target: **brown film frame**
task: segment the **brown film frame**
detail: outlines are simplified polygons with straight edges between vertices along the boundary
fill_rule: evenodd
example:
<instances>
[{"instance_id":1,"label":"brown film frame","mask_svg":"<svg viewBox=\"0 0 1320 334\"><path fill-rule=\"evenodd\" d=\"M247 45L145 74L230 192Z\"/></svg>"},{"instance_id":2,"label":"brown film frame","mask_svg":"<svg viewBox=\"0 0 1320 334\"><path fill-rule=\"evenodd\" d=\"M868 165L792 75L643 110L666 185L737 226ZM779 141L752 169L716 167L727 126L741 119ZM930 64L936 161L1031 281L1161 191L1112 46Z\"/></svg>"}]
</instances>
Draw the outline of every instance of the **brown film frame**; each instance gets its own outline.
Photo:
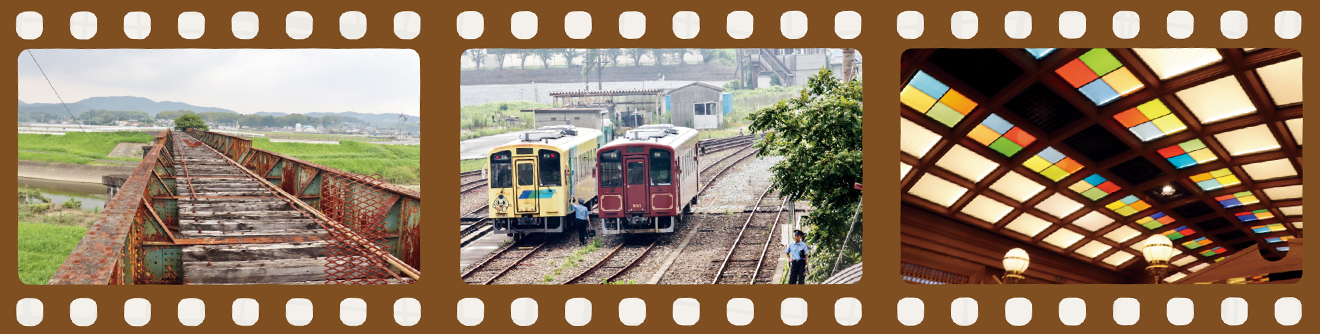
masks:
<instances>
[{"instance_id":1,"label":"brown film frame","mask_svg":"<svg viewBox=\"0 0 1320 334\"><path fill-rule=\"evenodd\" d=\"M405 3L334 1L287 3L265 1L109 3L79 0L59 2L5 3L7 15L36 10L44 17L45 30L40 38L28 41L11 34L4 37L7 53L18 57L23 49L59 48L395 48L415 50L421 58L422 108L453 108L459 69L447 64L468 48L635 47L657 48L848 47L872 57L880 77L896 78L899 53L909 48L1098 47L1289 47L1307 53L1306 32L1289 41L1275 36L1272 22L1276 12L1291 10L1304 14L1307 6L1285 1L1208 1L1180 4L1146 1L1093 2L1023 1L1010 4L984 1L894 3L874 2L830 2L810 3L776 0L748 3L697 1L657 2L433 2ZM1014 333L1024 330L1102 333L1128 329L1111 321L1112 301L1121 296L1142 301L1141 320L1134 326L1142 329L1300 331L1306 320L1287 328L1274 321L1273 306L1278 298L1295 297L1305 302L1313 295L1306 280L1289 285L1203 286L1101 285L1078 289L1064 286L1030 287L910 286L885 269L853 286L743 287L701 285L605 287L469 286L447 273L411 286L353 287L214 286L185 288L155 287L27 286L11 278L4 290L9 302L38 297L44 304L45 319L34 330L94 330L105 333L136 330L121 320L124 300L144 297L153 303L155 318L144 329L170 329L209 332L244 330L229 320L227 309L234 298L254 298L263 306L254 330L339 329L337 304L345 298L362 298L368 305L368 318L360 329L402 328L393 322L392 303L399 298L414 297L422 304L424 318L410 329L431 330L534 330L566 333L581 329L667 333L694 329L705 332L733 330L811 330ZM892 171L898 135L897 123L881 122L877 134L865 139L869 146L883 148L868 155L870 172ZM427 174L451 175L457 167L443 157L455 155L459 149L447 139L428 138L423 161ZM896 267L898 235L897 223L871 235L872 242L892 247L873 247L868 253L886 269ZM182 298L199 298L208 303L210 316L198 327L186 327L176 322L175 305ZM155 17L150 37L134 41L121 34L120 17L131 11L144 11ZM97 14L100 27L92 40L77 40L65 32L66 17L82 10ZM1123 9L1141 14L1144 28L1136 38L1123 41L1110 32L1111 15ZM786 326L776 317L779 303L789 297L805 298L811 311L807 322L796 328ZM758 315L749 325L738 327L726 322L723 307L730 298L749 298L757 304ZM240 41L229 32L229 17L239 11L255 11L264 27L254 39ZM670 316L674 298L694 297L702 302L701 320L691 328L675 325ZM535 325L522 329L507 318L510 302L523 296L536 299L541 310ZM283 33L282 17L292 11L306 11L314 17L314 33L305 40L292 40ZM1000 29L1003 15L1018 10L1032 13L1033 35L1023 40L1009 39ZM970 296L979 302L979 318L973 326L959 327L945 316L953 299ZM1063 326L1056 318L1058 301L1071 296L1087 300L1087 320L1078 327ZM1167 13L1184 9L1196 16L1195 32L1187 39L1173 39L1162 29ZM563 322L563 302L576 297L589 298L593 306L592 322L580 329ZM98 322L80 329L67 320L69 301L85 297L97 300ZM315 304L313 322L296 328L283 320L283 304L291 298L307 298ZM623 326L616 318L619 300L635 297L647 300L647 321L636 327ZM465 328L453 317L458 300L471 297L484 301L486 319L477 327ZM1228 297L1241 297L1250 304L1247 323L1231 328L1218 319L1220 301ZM680 40L671 33L671 16L678 11L694 11L702 17L702 30L694 39ZM359 40L346 40L338 34L337 17L346 11L360 11L368 17L368 32ZM1088 15L1087 35L1070 41L1058 35L1058 13L1077 10ZM843 327L832 319L834 301L855 296L867 311L856 326ZM1196 301L1195 319L1187 326L1173 326L1165 320L1165 303L1180 296ZM1031 323L1015 328L1002 319L1005 300L1024 296L1034 303ZM1217 28L1220 14L1237 9L1249 16L1248 35L1236 40L1224 38ZM616 34L618 13L635 10L647 15L646 35L633 41ZM896 16L905 10L923 13L925 30L919 38L907 41L891 30ZM592 13L592 36L582 40L569 39L562 31L564 15L573 10ZM464 40L452 30L455 17L463 11L483 13L485 33L475 40ZM518 11L536 12L540 25L535 39L516 40L509 31L509 16ZM954 11L975 11L980 21L977 36L967 40L954 38L947 27ZM421 15L424 29L414 40L402 40L393 35L393 14L409 10ZM796 10L808 15L808 32L804 38L792 41L779 34L779 14ZM176 15L192 10L206 15L206 34L195 41L177 35ZM741 40L730 38L723 29L727 13L746 10L755 16L753 35ZM919 326L905 327L895 319L897 301L910 296L923 300L925 317ZM833 16L840 11L854 11L862 15L862 32L856 39L844 40L834 34ZM883 191L865 205L865 211L897 213L899 193ZM452 249L428 247L422 257L433 266L454 262ZM897 103L896 90L871 89L866 94L892 105ZM458 197L447 190L434 207L455 211ZM893 189L897 182L887 177L872 185L873 189ZM872 110L868 117L896 117L897 109ZM16 249L9 247L2 263L13 269ZM5 84L17 99L17 81ZM433 239L453 232L427 231ZM12 79L17 67L7 67Z\"/></svg>"}]
</instances>

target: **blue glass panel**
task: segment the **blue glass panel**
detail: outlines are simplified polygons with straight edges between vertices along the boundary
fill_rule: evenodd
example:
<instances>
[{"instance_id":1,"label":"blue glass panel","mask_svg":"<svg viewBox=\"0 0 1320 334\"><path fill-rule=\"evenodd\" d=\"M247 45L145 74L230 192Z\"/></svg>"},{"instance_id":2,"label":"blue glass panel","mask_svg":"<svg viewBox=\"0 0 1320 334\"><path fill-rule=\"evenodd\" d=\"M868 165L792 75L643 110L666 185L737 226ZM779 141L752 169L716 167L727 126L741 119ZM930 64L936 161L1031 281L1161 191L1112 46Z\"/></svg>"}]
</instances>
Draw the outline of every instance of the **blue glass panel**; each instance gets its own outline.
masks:
<instances>
[{"instance_id":1,"label":"blue glass panel","mask_svg":"<svg viewBox=\"0 0 1320 334\"><path fill-rule=\"evenodd\" d=\"M1178 169L1181 169L1197 165L1196 160L1187 154L1184 154L1173 157L1166 159Z\"/></svg>"},{"instance_id":2,"label":"blue glass panel","mask_svg":"<svg viewBox=\"0 0 1320 334\"><path fill-rule=\"evenodd\" d=\"M981 123L1001 135L1004 135L1014 127L1012 124L1005 120L995 114L991 114Z\"/></svg>"},{"instance_id":3,"label":"blue glass panel","mask_svg":"<svg viewBox=\"0 0 1320 334\"><path fill-rule=\"evenodd\" d=\"M1164 136L1163 132L1151 122L1147 122L1128 129L1144 142L1147 142Z\"/></svg>"},{"instance_id":4,"label":"blue glass panel","mask_svg":"<svg viewBox=\"0 0 1320 334\"><path fill-rule=\"evenodd\" d=\"M1051 147L1047 147L1041 152L1037 154L1037 155L1053 164L1058 162L1066 157L1065 155L1059 152Z\"/></svg>"},{"instance_id":5,"label":"blue glass panel","mask_svg":"<svg viewBox=\"0 0 1320 334\"><path fill-rule=\"evenodd\" d=\"M940 98L949 90L948 86L940 82L922 71L918 71L917 73L909 83L912 86L932 97L938 100Z\"/></svg>"},{"instance_id":6,"label":"blue glass panel","mask_svg":"<svg viewBox=\"0 0 1320 334\"><path fill-rule=\"evenodd\" d=\"M1055 48L1026 48L1025 50L1031 54L1037 59L1042 58L1052 52Z\"/></svg>"},{"instance_id":7,"label":"blue glass panel","mask_svg":"<svg viewBox=\"0 0 1320 334\"><path fill-rule=\"evenodd\" d=\"M1097 186L1107 181L1106 180L1105 178L1097 174L1093 174L1092 176L1087 177L1084 181L1094 186Z\"/></svg>"},{"instance_id":8,"label":"blue glass panel","mask_svg":"<svg viewBox=\"0 0 1320 334\"><path fill-rule=\"evenodd\" d=\"M1102 80L1098 79L1079 88L1080 91L1097 106L1102 106L1120 97L1118 93Z\"/></svg>"}]
</instances>

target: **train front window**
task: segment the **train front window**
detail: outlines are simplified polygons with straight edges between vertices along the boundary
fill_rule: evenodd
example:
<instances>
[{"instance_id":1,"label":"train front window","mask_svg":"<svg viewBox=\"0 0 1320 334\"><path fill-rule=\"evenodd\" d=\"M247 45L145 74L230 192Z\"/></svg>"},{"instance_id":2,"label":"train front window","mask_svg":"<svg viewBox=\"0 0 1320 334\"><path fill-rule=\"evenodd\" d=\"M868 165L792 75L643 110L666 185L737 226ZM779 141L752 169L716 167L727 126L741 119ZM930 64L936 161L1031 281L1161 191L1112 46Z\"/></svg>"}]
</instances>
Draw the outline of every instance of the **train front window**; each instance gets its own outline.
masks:
<instances>
[{"instance_id":1,"label":"train front window","mask_svg":"<svg viewBox=\"0 0 1320 334\"><path fill-rule=\"evenodd\" d=\"M645 184L644 170L643 168L644 164L639 161L631 161L627 163L628 183L630 185L640 185Z\"/></svg>"},{"instance_id":2,"label":"train front window","mask_svg":"<svg viewBox=\"0 0 1320 334\"><path fill-rule=\"evenodd\" d=\"M512 187L512 168L509 151L502 151L491 155L490 162L490 180L492 188L507 188Z\"/></svg>"},{"instance_id":3,"label":"train front window","mask_svg":"<svg viewBox=\"0 0 1320 334\"><path fill-rule=\"evenodd\" d=\"M651 169L650 167L651 185L671 185L671 156L669 151L660 149L651 149L650 159Z\"/></svg>"},{"instance_id":4,"label":"train front window","mask_svg":"<svg viewBox=\"0 0 1320 334\"><path fill-rule=\"evenodd\" d=\"M547 150L541 149L539 154L540 168L540 186L547 187L561 186L561 170L559 153L551 150Z\"/></svg>"},{"instance_id":5,"label":"train front window","mask_svg":"<svg viewBox=\"0 0 1320 334\"><path fill-rule=\"evenodd\" d=\"M534 164L530 163L520 163L517 165L518 181L518 185L523 186L530 186L534 184L535 176L535 168Z\"/></svg>"},{"instance_id":6,"label":"train front window","mask_svg":"<svg viewBox=\"0 0 1320 334\"><path fill-rule=\"evenodd\" d=\"M609 188L622 186L622 164L620 158L620 150L610 150L601 154L600 173L601 177L600 181L601 187Z\"/></svg>"}]
</instances>

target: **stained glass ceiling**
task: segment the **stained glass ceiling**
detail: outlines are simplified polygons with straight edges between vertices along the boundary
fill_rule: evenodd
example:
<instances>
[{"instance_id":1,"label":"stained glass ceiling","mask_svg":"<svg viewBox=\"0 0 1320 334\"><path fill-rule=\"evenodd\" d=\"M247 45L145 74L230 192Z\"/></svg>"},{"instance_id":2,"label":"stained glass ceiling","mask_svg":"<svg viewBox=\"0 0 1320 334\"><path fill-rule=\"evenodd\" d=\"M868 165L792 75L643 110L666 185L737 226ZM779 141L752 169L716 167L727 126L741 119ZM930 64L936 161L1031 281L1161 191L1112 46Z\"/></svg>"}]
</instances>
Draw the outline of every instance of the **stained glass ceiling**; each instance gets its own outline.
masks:
<instances>
[{"instance_id":1,"label":"stained glass ceiling","mask_svg":"<svg viewBox=\"0 0 1320 334\"><path fill-rule=\"evenodd\" d=\"M1153 233L1171 237L1179 254L1170 262L1178 269L1171 282L1258 243L1263 251L1286 254L1287 242L1302 230L1302 128L1301 53L1291 49L1070 49L1039 49L964 50L956 49L910 50L904 54L900 92L900 168L903 203L930 211L1096 266L1122 272L1139 272L1144 265L1139 246ZM980 74L1010 73L1016 79L984 78ZM977 72L962 63L990 67ZM983 60L986 54L1004 59Z\"/></svg>"}]
</instances>

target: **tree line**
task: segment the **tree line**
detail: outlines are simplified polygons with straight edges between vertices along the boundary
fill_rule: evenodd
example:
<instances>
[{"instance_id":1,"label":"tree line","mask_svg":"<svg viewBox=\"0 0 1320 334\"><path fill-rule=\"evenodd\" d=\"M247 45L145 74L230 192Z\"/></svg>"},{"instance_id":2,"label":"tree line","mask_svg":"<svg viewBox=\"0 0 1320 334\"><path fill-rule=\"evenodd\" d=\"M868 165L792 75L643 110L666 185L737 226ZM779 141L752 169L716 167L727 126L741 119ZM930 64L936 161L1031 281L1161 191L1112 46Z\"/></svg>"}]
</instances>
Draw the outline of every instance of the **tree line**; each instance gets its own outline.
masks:
<instances>
[{"instance_id":1,"label":"tree line","mask_svg":"<svg viewBox=\"0 0 1320 334\"><path fill-rule=\"evenodd\" d=\"M325 126L329 127L344 124L351 124L368 125L366 121L354 117L327 115L322 117L308 116L297 114L291 114L277 117L268 115L246 115L233 113L215 112L204 112L196 113L190 110L174 110L170 111L163 111L157 114L156 119L175 119L184 114L196 114L209 124L238 125L257 128L266 127L275 128L298 125Z\"/></svg>"},{"instance_id":2,"label":"tree line","mask_svg":"<svg viewBox=\"0 0 1320 334\"><path fill-rule=\"evenodd\" d=\"M585 49L559 48L557 49L468 49L464 54L476 63L477 69L484 68L484 61L474 61L494 58L499 70L503 70L508 60L515 59L521 69L525 69L528 59L540 60L542 68L549 68L552 61L562 58L569 67L587 66L591 67L598 63L602 66L640 66L643 58L653 59L653 65L684 65L689 63L683 59L685 55L701 55L700 64L711 64L731 66L736 58L732 49L700 49L690 48L668 49Z\"/></svg>"}]
</instances>

